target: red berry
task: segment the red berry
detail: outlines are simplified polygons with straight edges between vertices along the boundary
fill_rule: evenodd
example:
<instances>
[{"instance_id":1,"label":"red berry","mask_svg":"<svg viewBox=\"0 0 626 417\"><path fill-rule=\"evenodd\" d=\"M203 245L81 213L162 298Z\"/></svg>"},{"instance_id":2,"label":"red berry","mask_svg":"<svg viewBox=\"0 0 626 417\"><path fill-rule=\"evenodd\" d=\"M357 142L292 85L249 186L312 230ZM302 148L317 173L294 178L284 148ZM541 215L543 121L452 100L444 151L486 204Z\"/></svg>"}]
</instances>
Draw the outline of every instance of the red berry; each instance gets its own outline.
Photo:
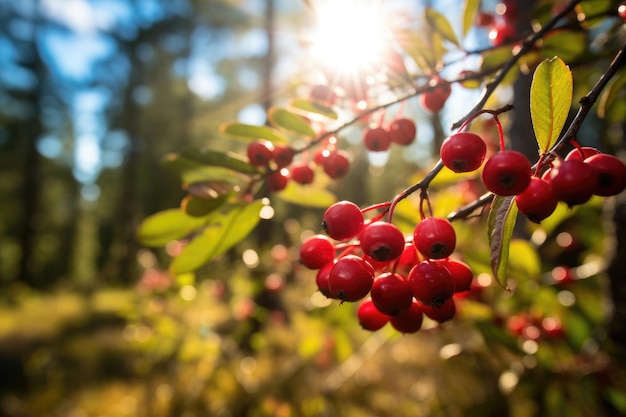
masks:
<instances>
[{"instance_id":1,"label":"red berry","mask_svg":"<svg viewBox=\"0 0 626 417\"><path fill-rule=\"evenodd\" d=\"M423 219L415 228L413 234L414 240L414 244L417 249L424 257L432 259L442 259L447 257L454 251L456 244L456 233L451 223L446 218L432 217Z\"/></svg>"},{"instance_id":2,"label":"red berry","mask_svg":"<svg viewBox=\"0 0 626 417\"><path fill-rule=\"evenodd\" d=\"M519 152L511 150L505 150L497 153L487 160L483 169L482 176L482 181L487 189L497 195L504 196L516 195L524 191L530 182L531 174L531 165L528 159L524 155Z\"/></svg>"},{"instance_id":3,"label":"red berry","mask_svg":"<svg viewBox=\"0 0 626 417\"><path fill-rule=\"evenodd\" d=\"M408 145L414 141L416 136L416 126L412 119L405 118L397 118L390 124L388 129L391 137L391 141L399 145L405 146Z\"/></svg>"},{"instance_id":4,"label":"red berry","mask_svg":"<svg viewBox=\"0 0 626 417\"><path fill-rule=\"evenodd\" d=\"M400 271L408 273L413 266L420 262L420 258L417 250L412 243L407 245L406 245L400 257L398 258L396 268L399 272Z\"/></svg>"},{"instance_id":5,"label":"red berry","mask_svg":"<svg viewBox=\"0 0 626 417\"><path fill-rule=\"evenodd\" d=\"M322 166L324 171L330 178L334 179L338 179L344 177L348 173L350 166L350 162L349 157L347 152L343 150L336 150L329 153L322 161Z\"/></svg>"},{"instance_id":6,"label":"red berry","mask_svg":"<svg viewBox=\"0 0 626 417\"><path fill-rule=\"evenodd\" d=\"M433 307L425 305L422 306L422 310L424 315L433 320L439 323L443 323L450 320L455 317L456 311L456 306L454 298L451 298L446 301L439 307Z\"/></svg>"},{"instance_id":7,"label":"red berry","mask_svg":"<svg viewBox=\"0 0 626 417\"><path fill-rule=\"evenodd\" d=\"M269 191L273 192L277 192L285 189L288 183L289 179L289 171L284 168L279 170L270 172L267 177L267 183Z\"/></svg>"},{"instance_id":8,"label":"red berry","mask_svg":"<svg viewBox=\"0 0 626 417\"><path fill-rule=\"evenodd\" d=\"M306 267L310 269L318 269L327 264L333 261L335 254L335 250L333 245L327 237L323 235L318 235L310 237L304 241L300 248L299 254L300 256L300 262Z\"/></svg>"},{"instance_id":9,"label":"red berry","mask_svg":"<svg viewBox=\"0 0 626 417\"><path fill-rule=\"evenodd\" d=\"M530 183L526 189L515 197L517 206L520 212L526 216L531 222L539 223L553 213L557 206L558 201L554 194L550 183L538 177L532 177Z\"/></svg>"},{"instance_id":10,"label":"red berry","mask_svg":"<svg viewBox=\"0 0 626 417\"><path fill-rule=\"evenodd\" d=\"M494 22L495 21L494 17L491 13L483 12L479 12L476 17L476 26L481 27L486 27L491 26Z\"/></svg>"},{"instance_id":11,"label":"red berry","mask_svg":"<svg viewBox=\"0 0 626 417\"><path fill-rule=\"evenodd\" d=\"M389 321L390 317L382 313L376 308L371 299L367 299L360 304L357 311L357 316L360 324L363 329L371 331L376 331L383 327Z\"/></svg>"},{"instance_id":12,"label":"red berry","mask_svg":"<svg viewBox=\"0 0 626 417\"><path fill-rule=\"evenodd\" d=\"M331 238L337 240L348 240L358 235L363 227L364 223L364 218L363 214L357 205L348 201L340 201L332 205L325 211L323 219L322 226Z\"/></svg>"},{"instance_id":13,"label":"red berry","mask_svg":"<svg viewBox=\"0 0 626 417\"><path fill-rule=\"evenodd\" d=\"M598 180L598 174L587 164L580 160L572 159L574 160L566 160L551 168L549 178L555 197L560 201L562 201L571 206L582 204L589 200L595 191Z\"/></svg>"},{"instance_id":14,"label":"red berry","mask_svg":"<svg viewBox=\"0 0 626 417\"><path fill-rule=\"evenodd\" d=\"M393 328L402 333L415 333L420 330L423 322L423 318L422 307L420 303L413 301L408 309L401 311L398 315L390 317L390 322Z\"/></svg>"},{"instance_id":15,"label":"red berry","mask_svg":"<svg viewBox=\"0 0 626 417\"><path fill-rule=\"evenodd\" d=\"M330 291L332 298L336 298L345 301L352 302L357 301L363 298L370 292L374 279L374 269L370 264L358 256L352 255L347 255L337 261L330 271L328 282Z\"/></svg>"},{"instance_id":16,"label":"red berry","mask_svg":"<svg viewBox=\"0 0 626 417\"><path fill-rule=\"evenodd\" d=\"M371 298L374 304L380 312L391 316L399 314L400 312L409 308L413 299L413 295L408 281L399 274L389 272L381 275L375 279L371 289Z\"/></svg>"},{"instance_id":17,"label":"red berry","mask_svg":"<svg viewBox=\"0 0 626 417\"><path fill-rule=\"evenodd\" d=\"M464 262L459 260L448 258L440 261L449 271L453 279L454 283L455 293L470 291L473 280L473 273L470 267Z\"/></svg>"},{"instance_id":18,"label":"red berry","mask_svg":"<svg viewBox=\"0 0 626 417\"><path fill-rule=\"evenodd\" d=\"M525 329L532 324L530 318L525 315L513 315L508 318L506 324L507 329L514 335L519 336L523 334Z\"/></svg>"},{"instance_id":19,"label":"red berry","mask_svg":"<svg viewBox=\"0 0 626 417\"><path fill-rule=\"evenodd\" d=\"M499 46L511 41L515 40L517 33L515 26L507 22L497 22L492 28L489 33L489 38L494 46Z\"/></svg>"},{"instance_id":20,"label":"red berry","mask_svg":"<svg viewBox=\"0 0 626 417\"><path fill-rule=\"evenodd\" d=\"M555 283L567 285L575 281L574 273L569 267L565 266L557 266L551 271L551 275L555 282Z\"/></svg>"},{"instance_id":21,"label":"red berry","mask_svg":"<svg viewBox=\"0 0 626 417\"><path fill-rule=\"evenodd\" d=\"M620 3L617 10L618 14L621 19L626 21L626 1L624 1Z\"/></svg>"},{"instance_id":22,"label":"red berry","mask_svg":"<svg viewBox=\"0 0 626 417\"><path fill-rule=\"evenodd\" d=\"M278 168L283 168L288 166L292 163L294 156L294 151L291 147L283 145L276 145L272 153L272 158L276 164Z\"/></svg>"},{"instance_id":23,"label":"red berry","mask_svg":"<svg viewBox=\"0 0 626 417\"><path fill-rule=\"evenodd\" d=\"M482 138L476 134L468 132L460 132L452 135L445 140L442 144L440 151L442 161L446 167L457 173L474 171L481 166L486 154L486 145Z\"/></svg>"},{"instance_id":24,"label":"red berry","mask_svg":"<svg viewBox=\"0 0 626 417\"><path fill-rule=\"evenodd\" d=\"M294 163L291 167L290 171L291 173L291 177L296 183L304 185L313 183L314 178L315 174L314 170L311 165L307 163L302 162L300 163Z\"/></svg>"},{"instance_id":25,"label":"red berry","mask_svg":"<svg viewBox=\"0 0 626 417\"><path fill-rule=\"evenodd\" d=\"M601 152L597 149L592 147L581 147L580 150L576 148L572 150L568 153L564 159L567 160L575 159L582 160L586 159Z\"/></svg>"},{"instance_id":26,"label":"red berry","mask_svg":"<svg viewBox=\"0 0 626 417\"><path fill-rule=\"evenodd\" d=\"M388 150L390 146L391 142L391 138L388 132L383 128L383 127L379 126L366 129L363 135L363 142L365 146L369 151L376 152L380 152Z\"/></svg>"},{"instance_id":27,"label":"red berry","mask_svg":"<svg viewBox=\"0 0 626 417\"><path fill-rule=\"evenodd\" d=\"M317 165L323 166L323 163L326 158L330 153L329 149L323 148L318 148L313 155L313 162Z\"/></svg>"},{"instance_id":28,"label":"red berry","mask_svg":"<svg viewBox=\"0 0 626 417\"><path fill-rule=\"evenodd\" d=\"M518 14L518 9L517 0L504 0L496 6L496 10L498 14L504 18L509 22L517 18Z\"/></svg>"},{"instance_id":29,"label":"red berry","mask_svg":"<svg viewBox=\"0 0 626 417\"><path fill-rule=\"evenodd\" d=\"M416 265L410 272L408 278L414 297L422 303L426 305L437 307L442 305L446 301L451 298L454 292L454 281L449 270L439 261L426 260Z\"/></svg>"},{"instance_id":30,"label":"red berry","mask_svg":"<svg viewBox=\"0 0 626 417\"><path fill-rule=\"evenodd\" d=\"M329 285L329 280L330 272L334 266L336 262L334 260L321 267L318 271L316 275L316 284L320 292L328 298L334 298L330 290Z\"/></svg>"},{"instance_id":31,"label":"red berry","mask_svg":"<svg viewBox=\"0 0 626 417\"><path fill-rule=\"evenodd\" d=\"M253 141L248 145L247 150L247 154L250 164L254 166L265 166L269 163L273 156L273 150L274 148L271 142L267 141Z\"/></svg>"},{"instance_id":32,"label":"red berry","mask_svg":"<svg viewBox=\"0 0 626 417\"><path fill-rule=\"evenodd\" d=\"M420 103L424 109L432 113L438 113L444 106L451 93L451 88L449 84L443 84L445 85L440 85L433 89L425 91L420 97ZM430 80L430 85L434 86L446 81L441 78L436 76Z\"/></svg>"},{"instance_id":33,"label":"red berry","mask_svg":"<svg viewBox=\"0 0 626 417\"><path fill-rule=\"evenodd\" d=\"M593 194L600 196L612 196L618 194L626 188L626 165L619 159L613 155L605 154L598 154L587 158L583 161L597 173L597 183Z\"/></svg>"},{"instance_id":34,"label":"red berry","mask_svg":"<svg viewBox=\"0 0 626 417\"><path fill-rule=\"evenodd\" d=\"M545 335L551 338L561 338L565 336L565 332L559 319L555 317L546 317L542 319L541 324L542 330Z\"/></svg>"},{"instance_id":35,"label":"red berry","mask_svg":"<svg viewBox=\"0 0 626 417\"><path fill-rule=\"evenodd\" d=\"M405 244L405 239L403 234L398 227L390 223L378 221L370 224L365 227L360 237L360 244L365 254L377 261L385 262L397 259L403 252Z\"/></svg>"}]
</instances>

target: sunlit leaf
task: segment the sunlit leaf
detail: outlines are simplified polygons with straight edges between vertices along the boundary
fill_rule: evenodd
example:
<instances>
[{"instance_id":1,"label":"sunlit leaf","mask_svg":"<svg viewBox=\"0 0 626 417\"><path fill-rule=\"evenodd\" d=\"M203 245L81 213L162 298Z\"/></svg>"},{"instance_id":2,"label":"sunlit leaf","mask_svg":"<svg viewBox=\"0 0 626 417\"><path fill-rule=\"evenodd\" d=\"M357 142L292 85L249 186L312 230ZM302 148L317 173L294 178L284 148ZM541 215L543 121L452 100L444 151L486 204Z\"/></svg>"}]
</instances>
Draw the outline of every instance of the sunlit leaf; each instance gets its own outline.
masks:
<instances>
[{"instance_id":1,"label":"sunlit leaf","mask_svg":"<svg viewBox=\"0 0 626 417\"><path fill-rule=\"evenodd\" d=\"M463 13L463 36L466 36L472 26L473 27L476 17L478 11L480 6L480 0L465 0L465 3Z\"/></svg>"},{"instance_id":2,"label":"sunlit leaf","mask_svg":"<svg viewBox=\"0 0 626 417\"><path fill-rule=\"evenodd\" d=\"M207 181L205 182L199 182L187 184L183 187L189 194L200 199L209 200L216 199L231 193L233 190L233 185L225 182L215 181Z\"/></svg>"},{"instance_id":3,"label":"sunlit leaf","mask_svg":"<svg viewBox=\"0 0 626 417\"><path fill-rule=\"evenodd\" d=\"M511 58L512 53L510 47L506 46L503 47L495 48L485 52L482 56L481 70L491 70L495 68L499 68L507 61Z\"/></svg>"},{"instance_id":4,"label":"sunlit leaf","mask_svg":"<svg viewBox=\"0 0 626 417\"><path fill-rule=\"evenodd\" d=\"M617 103L625 99L618 100L623 93L626 86L626 71L622 71L616 75L606 88L603 91L599 101L598 110L598 117L605 118L611 121L617 121L622 119L614 117L615 109ZM624 108L624 105L620 106Z\"/></svg>"},{"instance_id":5,"label":"sunlit leaf","mask_svg":"<svg viewBox=\"0 0 626 417\"><path fill-rule=\"evenodd\" d=\"M259 201L248 204L228 207L223 213L213 214L210 218L210 222L201 234L194 238L173 261L170 267L172 273L177 274L194 271L203 266L215 258L223 254L250 234L260 220L259 213L264 204Z\"/></svg>"},{"instance_id":6,"label":"sunlit leaf","mask_svg":"<svg viewBox=\"0 0 626 417\"><path fill-rule=\"evenodd\" d=\"M290 102L290 107L302 111L318 115L331 119L336 120L338 117L337 113L329 107L322 104L304 99L295 99Z\"/></svg>"},{"instance_id":7,"label":"sunlit leaf","mask_svg":"<svg viewBox=\"0 0 626 417\"><path fill-rule=\"evenodd\" d=\"M284 134L268 126L259 126L235 122L226 122L219 127L221 132L232 136L236 138L249 141L259 139L264 139L273 143L287 143L288 139Z\"/></svg>"},{"instance_id":8,"label":"sunlit leaf","mask_svg":"<svg viewBox=\"0 0 626 417\"><path fill-rule=\"evenodd\" d=\"M532 81L530 95L530 108L533 127L540 152L545 154L556 142L566 121L572 103L573 83L571 71L561 59L556 57L549 60L545 60L536 69Z\"/></svg>"},{"instance_id":9,"label":"sunlit leaf","mask_svg":"<svg viewBox=\"0 0 626 417\"><path fill-rule=\"evenodd\" d=\"M192 217L203 217L219 208L226 200L226 194L213 199L207 199L199 198L193 195L187 195L181 202L181 210Z\"/></svg>"},{"instance_id":10,"label":"sunlit leaf","mask_svg":"<svg viewBox=\"0 0 626 417\"><path fill-rule=\"evenodd\" d=\"M306 136L312 137L316 135L314 130L311 127L309 122L304 117L283 108L274 107L268 110L268 118L271 124L276 127L279 127L288 131Z\"/></svg>"},{"instance_id":11,"label":"sunlit leaf","mask_svg":"<svg viewBox=\"0 0 626 417\"><path fill-rule=\"evenodd\" d=\"M537 279L541 272L541 262L536 249L529 241L522 239L513 239L510 243L509 269L524 274L526 279Z\"/></svg>"},{"instance_id":12,"label":"sunlit leaf","mask_svg":"<svg viewBox=\"0 0 626 417\"><path fill-rule=\"evenodd\" d=\"M228 151L220 151L205 149L191 149L187 150L184 150L179 153L182 157L192 161L211 166L216 166L230 169L242 173L250 174L258 172L256 168L250 164L248 160L244 156Z\"/></svg>"},{"instance_id":13,"label":"sunlit leaf","mask_svg":"<svg viewBox=\"0 0 626 417\"><path fill-rule=\"evenodd\" d=\"M428 23L432 26L434 30L438 33L445 39L449 41L458 46L459 44L457 37L454 31L452 26L448 20L443 14L432 8L426 8L426 18Z\"/></svg>"},{"instance_id":14,"label":"sunlit leaf","mask_svg":"<svg viewBox=\"0 0 626 417\"><path fill-rule=\"evenodd\" d=\"M325 208L337 201L336 196L331 192L325 189L315 187L313 184L309 185L301 185L293 182L289 182L286 188L277 194L281 199L290 203L307 207L312 207Z\"/></svg>"},{"instance_id":15,"label":"sunlit leaf","mask_svg":"<svg viewBox=\"0 0 626 417\"><path fill-rule=\"evenodd\" d=\"M203 182L214 181L233 184L239 184L246 179L244 175L230 169L217 166L209 166L175 153L170 153L165 156L162 161L162 165L166 170L179 177L184 184L189 184Z\"/></svg>"},{"instance_id":16,"label":"sunlit leaf","mask_svg":"<svg viewBox=\"0 0 626 417\"><path fill-rule=\"evenodd\" d=\"M614 0L583 0L575 7L576 16L583 27L592 27L604 21L607 13L613 12L616 7Z\"/></svg>"},{"instance_id":17,"label":"sunlit leaf","mask_svg":"<svg viewBox=\"0 0 626 417\"><path fill-rule=\"evenodd\" d=\"M542 57L548 59L557 56L563 61L568 62L576 60L587 51L587 33L582 31L567 31L563 30L552 33L548 35L544 38L542 47L540 50Z\"/></svg>"},{"instance_id":18,"label":"sunlit leaf","mask_svg":"<svg viewBox=\"0 0 626 417\"><path fill-rule=\"evenodd\" d=\"M510 244L515 224L518 211L514 197L504 197L496 196L493 202L488 221L488 235L490 247L492 272L495 279L502 287L508 289L507 280L509 256Z\"/></svg>"},{"instance_id":19,"label":"sunlit leaf","mask_svg":"<svg viewBox=\"0 0 626 417\"><path fill-rule=\"evenodd\" d=\"M193 231L203 226L206 222L205 218L192 217L178 209L168 209L154 214L144 219L140 225L137 232L137 240L143 245L150 247L157 247L166 245L168 242L181 239L186 237Z\"/></svg>"},{"instance_id":20,"label":"sunlit leaf","mask_svg":"<svg viewBox=\"0 0 626 417\"><path fill-rule=\"evenodd\" d=\"M423 36L414 30L401 30L396 32L396 40L398 43L410 57L414 60L417 65L425 73L435 66L436 62L430 47L426 42Z\"/></svg>"}]
</instances>

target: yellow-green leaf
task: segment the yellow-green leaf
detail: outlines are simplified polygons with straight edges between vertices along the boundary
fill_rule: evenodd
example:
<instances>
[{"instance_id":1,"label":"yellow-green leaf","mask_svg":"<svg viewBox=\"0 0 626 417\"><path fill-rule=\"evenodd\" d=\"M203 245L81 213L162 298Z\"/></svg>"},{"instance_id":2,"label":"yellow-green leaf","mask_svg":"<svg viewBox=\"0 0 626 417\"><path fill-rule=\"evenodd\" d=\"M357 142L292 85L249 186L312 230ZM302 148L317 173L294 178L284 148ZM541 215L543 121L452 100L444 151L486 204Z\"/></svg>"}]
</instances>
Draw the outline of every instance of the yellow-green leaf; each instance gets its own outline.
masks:
<instances>
[{"instance_id":1,"label":"yellow-green leaf","mask_svg":"<svg viewBox=\"0 0 626 417\"><path fill-rule=\"evenodd\" d=\"M186 237L193 231L203 226L207 222L206 218L194 217L190 216L179 209L168 209L154 214L144 219L137 230L137 239L140 244L150 247L158 247L163 246L172 241L181 239Z\"/></svg>"},{"instance_id":2,"label":"yellow-green leaf","mask_svg":"<svg viewBox=\"0 0 626 417\"><path fill-rule=\"evenodd\" d=\"M286 130L295 133L306 136L312 137L316 135L314 130L311 127L309 122L304 117L283 108L274 107L269 109L268 114L268 119L272 125Z\"/></svg>"},{"instance_id":3,"label":"yellow-green leaf","mask_svg":"<svg viewBox=\"0 0 626 417\"><path fill-rule=\"evenodd\" d=\"M335 195L326 189L317 187L313 184L307 185L302 185L290 182L285 189L277 194L281 199L290 203L302 206L309 207L326 208L338 200Z\"/></svg>"},{"instance_id":4,"label":"yellow-green leaf","mask_svg":"<svg viewBox=\"0 0 626 417\"><path fill-rule=\"evenodd\" d=\"M438 33L445 39L449 41L458 46L459 46L458 40L452 26L446 17L441 13L432 8L427 8L425 12L427 22L432 26L434 30Z\"/></svg>"},{"instance_id":5,"label":"yellow-green leaf","mask_svg":"<svg viewBox=\"0 0 626 417\"><path fill-rule=\"evenodd\" d=\"M492 272L495 279L503 288L508 289L507 282L508 266L510 245L514 227L516 222L518 210L515 201L514 197L504 197L496 196L493 202L488 221L488 236L490 247Z\"/></svg>"},{"instance_id":6,"label":"yellow-green leaf","mask_svg":"<svg viewBox=\"0 0 626 417\"><path fill-rule=\"evenodd\" d=\"M603 91L599 101L598 112L598 116L602 118L607 118L611 121L618 121L610 117L616 101L624 91L626 84L626 71L619 72L610 83Z\"/></svg>"},{"instance_id":7,"label":"yellow-green leaf","mask_svg":"<svg viewBox=\"0 0 626 417\"><path fill-rule=\"evenodd\" d=\"M583 31L571 31L563 30L549 34L544 38L542 47L540 50L542 57L548 59L557 56L563 61L570 62L578 59L587 52L588 39L587 41L588 34Z\"/></svg>"},{"instance_id":8,"label":"yellow-green leaf","mask_svg":"<svg viewBox=\"0 0 626 417\"><path fill-rule=\"evenodd\" d=\"M322 116L331 119L336 120L338 117L337 113L329 107L322 104L304 99L295 99L290 102L290 107L304 112Z\"/></svg>"},{"instance_id":9,"label":"yellow-green leaf","mask_svg":"<svg viewBox=\"0 0 626 417\"><path fill-rule=\"evenodd\" d=\"M259 126L235 122L226 122L219 127L221 132L232 136L236 138L249 141L259 139L264 139L273 143L288 143L288 139L285 135L273 128L266 126Z\"/></svg>"},{"instance_id":10,"label":"yellow-green leaf","mask_svg":"<svg viewBox=\"0 0 626 417\"><path fill-rule=\"evenodd\" d=\"M234 170L238 172L250 174L256 173L257 169L249 163L249 161L244 156L228 151L221 151L206 149L189 149L180 151L180 156L192 161L211 166L217 166Z\"/></svg>"},{"instance_id":11,"label":"yellow-green leaf","mask_svg":"<svg viewBox=\"0 0 626 417\"><path fill-rule=\"evenodd\" d=\"M565 123L571 106L573 93L573 83L571 71L561 59L556 57L544 61L536 68L532 81L530 95L530 107L532 123L540 153L545 153L555 144Z\"/></svg>"},{"instance_id":12,"label":"yellow-green leaf","mask_svg":"<svg viewBox=\"0 0 626 417\"><path fill-rule=\"evenodd\" d=\"M221 195L216 198L210 199L199 198L199 197L189 194L181 202L181 210L192 217L203 217L216 210L226 201L227 195Z\"/></svg>"},{"instance_id":13,"label":"yellow-green leaf","mask_svg":"<svg viewBox=\"0 0 626 417\"><path fill-rule=\"evenodd\" d=\"M466 36L469 30L474 24L476 17L476 15L479 9L480 4L480 0L466 0L465 3L463 13L463 36Z\"/></svg>"},{"instance_id":14,"label":"yellow-green leaf","mask_svg":"<svg viewBox=\"0 0 626 417\"><path fill-rule=\"evenodd\" d=\"M172 262L170 269L172 273L177 274L195 271L226 251L249 235L260 220L259 213L264 204L259 201L253 203L228 207L228 210L222 213L212 215L209 223L201 234L193 239Z\"/></svg>"},{"instance_id":15,"label":"yellow-green leaf","mask_svg":"<svg viewBox=\"0 0 626 417\"><path fill-rule=\"evenodd\" d=\"M187 158L175 153L171 153L164 156L162 163L163 167L168 171L180 177L182 182L185 184L213 181L224 183L236 184L240 184L246 176L230 169L217 166L210 166Z\"/></svg>"}]
</instances>

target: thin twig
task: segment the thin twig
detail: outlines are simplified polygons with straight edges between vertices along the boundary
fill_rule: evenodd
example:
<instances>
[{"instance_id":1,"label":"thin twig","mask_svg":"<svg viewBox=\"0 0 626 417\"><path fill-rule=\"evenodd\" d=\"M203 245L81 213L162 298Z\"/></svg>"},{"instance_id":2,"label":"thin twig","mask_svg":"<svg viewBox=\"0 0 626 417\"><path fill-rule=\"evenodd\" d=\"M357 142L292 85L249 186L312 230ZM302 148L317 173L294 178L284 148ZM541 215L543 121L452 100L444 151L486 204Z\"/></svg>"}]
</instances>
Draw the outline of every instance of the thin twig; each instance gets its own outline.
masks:
<instances>
[{"instance_id":1,"label":"thin twig","mask_svg":"<svg viewBox=\"0 0 626 417\"><path fill-rule=\"evenodd\" d=\"M543 37L545 33L549 31L564 17L571 12L574 8L581 0L572 0L566 7L553 17L539 30L522 43L521 48L503 65L494 79L486 85L480 98L472 110L469 111L466 116L455 122L452 126L452 130L456 130L460 126L475 113L483 108L490 97L508 73L519 60L524 55Z\"/></svg>"}]
</instances>

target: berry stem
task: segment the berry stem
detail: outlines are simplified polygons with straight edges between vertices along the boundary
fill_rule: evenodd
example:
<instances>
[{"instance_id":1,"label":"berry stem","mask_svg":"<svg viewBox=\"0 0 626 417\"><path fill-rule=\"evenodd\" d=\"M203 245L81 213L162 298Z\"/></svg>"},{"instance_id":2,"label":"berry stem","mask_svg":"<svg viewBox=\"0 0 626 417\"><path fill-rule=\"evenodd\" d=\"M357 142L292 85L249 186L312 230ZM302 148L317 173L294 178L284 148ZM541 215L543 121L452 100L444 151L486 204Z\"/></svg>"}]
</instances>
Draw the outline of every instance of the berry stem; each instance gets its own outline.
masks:
<instances>
[{"instance_id":1,"label":"berry stem","mask_svg":"<svg viewBox=\"0 0 626 417\"><path fill-rule=\"evenodd\" d=\"M496 118L500 114L507 112L515 108L512 104L508 104L504 106L497 109L482 109L473 114L458 128L457 132L463 132L467 127L474 119L483 114L490 114Z\"/></svg>"},{"instance_id":2,"label":"berry stem","mask_svg":"<svg viewBox=\"0 0 626 417\"><path fill-rule=\"evenodd\" d=\"M500 151L504 151L505 149L505 142L503 130L502 125L497 115L494 115L494 120L496 124L498 132L499 138Z\"/></svg>"},{"instance_id":3,"label":"berry stem","mask_svg":"<svg viewBox=\"0 0 626 417\"><path fill-rule=\"evenodd\" d=\"M555 27L557 23L571 12L581 0L571 0L560 12L555 15L539 30L535 32L523 42L521 47L504 65L500 67L495 78L486 85L479 100L471 111L465 116L452 125L452 130L456 129L475 113L481 110L485 105L490 97L494 92L499 84L503 81L506 75L517 63L522 56L529 52L534 45L549 31Z\"/></svg>"},{"instance_id":4,"label":"berry stem","mask_svg":"<svg viewBox=\"0 0 626 417\"><path fill-rule=\"evenodd\" d=\"M409 196L413 193L420 189L425 190L444 167L444 164L440 158L438 161L428 174L426 174L422 180L415 184L407 188L401 193L396 196L392 201L390 206L388 210L389 212L388 220L391 224L392 220L393 213L397 204L401 201Z\"/></svg>"}]
</instances>

